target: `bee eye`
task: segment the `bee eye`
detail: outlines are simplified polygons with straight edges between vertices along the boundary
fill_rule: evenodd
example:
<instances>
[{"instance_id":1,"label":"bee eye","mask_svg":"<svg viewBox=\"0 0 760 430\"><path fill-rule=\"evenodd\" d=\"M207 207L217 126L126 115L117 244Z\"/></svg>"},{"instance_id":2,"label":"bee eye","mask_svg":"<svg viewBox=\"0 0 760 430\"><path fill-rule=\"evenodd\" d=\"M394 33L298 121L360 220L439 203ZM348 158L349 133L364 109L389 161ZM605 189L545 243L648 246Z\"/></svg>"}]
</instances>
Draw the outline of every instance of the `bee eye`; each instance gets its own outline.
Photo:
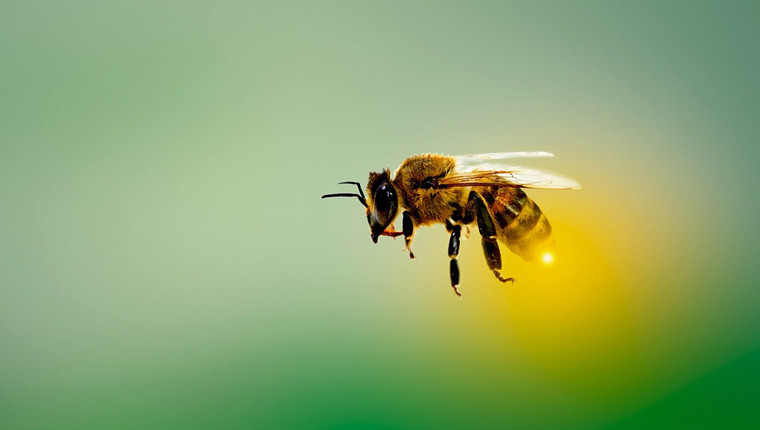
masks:
<instances>
[{"instance_id":1,"label":"bee eye","mask_svg":"<svg viewBox=\"0 0 760 430\"><path fill-rule=\"evenodd\" d=\"M375 195L376 207L379 212L388 212L391 206L391 202L395 200L395 191L390 187L386 184L382 184L378 189Z\"/></svg>"},{"instance_id":2,"label":"bee eye","mask_svg":"<svg viewBox=\"0 0 760 430\"><path fill-rule=\"evenodd\" d=\"M382 183L377 189L374 195L374 203L378 221L382 224L386 224L390 222L395 215L397 207L397 196L394 187L388 183Z\"/></svg>"}]
</instances>

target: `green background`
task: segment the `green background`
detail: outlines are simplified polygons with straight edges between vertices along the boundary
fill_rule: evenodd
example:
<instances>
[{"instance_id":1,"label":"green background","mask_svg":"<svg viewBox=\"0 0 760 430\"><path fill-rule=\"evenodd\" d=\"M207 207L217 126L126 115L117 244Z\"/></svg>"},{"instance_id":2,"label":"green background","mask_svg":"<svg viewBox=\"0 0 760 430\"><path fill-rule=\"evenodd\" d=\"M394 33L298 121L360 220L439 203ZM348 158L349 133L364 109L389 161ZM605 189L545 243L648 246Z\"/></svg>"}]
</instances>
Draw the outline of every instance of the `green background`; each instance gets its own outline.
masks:
<instances>
[{"instance_id":1,"label":"green background","mask_svg":"<svg viewBox=\"0 0 760 430\"><path fill-rule=\"evenodd\" d=\"M760 2L147 2L37 2L4 0L0 6L0 427L5 429L198 428L757 428L760 417L760 340L757 171L760 152ZM583 190L530 192L552 222L559 250L555 265L527 264L505 250L505 273L517 277L515 285L500 285L487 270L476 233L461 245L462 301L448 287L447 235L441 225L420 230L415 240L416 260L409 261L398 239L371 243L362 206L350 199L320 200L320 194L350 190L337 181L366 180L368 171L397 166L408 155L427 152L455 154L546 149L557 156L531 165L564 173L582 183Z\"/></svg>"}]
</instances>

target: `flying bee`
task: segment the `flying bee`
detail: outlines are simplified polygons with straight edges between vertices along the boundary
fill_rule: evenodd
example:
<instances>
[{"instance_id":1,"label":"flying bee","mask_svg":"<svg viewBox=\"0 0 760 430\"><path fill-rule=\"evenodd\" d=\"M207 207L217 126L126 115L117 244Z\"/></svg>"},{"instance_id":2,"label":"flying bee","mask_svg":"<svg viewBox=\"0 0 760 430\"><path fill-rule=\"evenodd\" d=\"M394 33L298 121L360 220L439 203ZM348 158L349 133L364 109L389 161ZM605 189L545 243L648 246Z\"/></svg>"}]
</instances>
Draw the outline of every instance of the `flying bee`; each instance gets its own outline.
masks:
<instances>
[{"instance_id":1,"label":"flying bee","mask_svg":"<svg viewBox=\"0 0 760 430\"><path fill-rule=\"evenodd\" d=\"M414 258L411 245L417 227L440 223L444 224L450 235L448 247L451 286L457 295L461 296L458 289L460 274L457 259L462 228L476 223L481 236L482 247L488 267L501 282L514 282L514 278L501 276L502 264L498 241L502 242L509 250L528 261L540 259L547 263L551 261L554 242L550 235L552 230L547 218L534 201L527 196L523 188L568 190L581 188L577 182L551 173L510 165L508 160L516 158L553 157L549 152L515 152L455 156L432 154L415 155L404 160L392 176L389 169L369 174L366 198L359 182L340 182L357 186L358 193L325 194L321 198L338 197L356 197L365 207L372 240L376 243L381 235L395 237L403 234L410 258ZM402 214L402 231L397 231L392 227L400 209Z\"/></svg>"}]
</instances>

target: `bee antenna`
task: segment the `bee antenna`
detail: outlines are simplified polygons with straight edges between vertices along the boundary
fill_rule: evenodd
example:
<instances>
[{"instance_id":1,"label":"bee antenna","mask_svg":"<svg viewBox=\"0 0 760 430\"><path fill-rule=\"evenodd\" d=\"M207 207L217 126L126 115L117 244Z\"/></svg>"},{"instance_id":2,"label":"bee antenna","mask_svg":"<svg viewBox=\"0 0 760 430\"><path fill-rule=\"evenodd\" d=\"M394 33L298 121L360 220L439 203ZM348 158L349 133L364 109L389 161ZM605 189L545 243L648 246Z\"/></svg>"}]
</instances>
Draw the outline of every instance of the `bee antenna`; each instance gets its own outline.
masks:
<instances>
[{"instance_id":1,"label":"bee antenna","mask_svg":"<svg viewBox=\"0 0 760 430\"><path fill-rule=\"evenodd\" d=\"M322 198L339 197L357 197L360 202L366 208L368 207L364 193L359 182L351 181L339 182L339 184L349 184L356 185L358 190L359 194L349 193L339 193L323 195Z\"/></svg>"},{"instance_id":2,"label":"bee antenna","mask_svg":"<svg viewBox=\"0 0 760 430\"><path fill-rule=\"evenodd\" d=\"M365 196L361 187L360 183L353 181L345 181L338 184L352 184L357 186L359 194L351 193L341 193L327 194L322 196L322 198L339 197L357 197L361 204L366 208L368 207Z\"/></svg>"},{"instance_id":3,"label":"bee antenna","mask_svg":"<svg viewBox=\"0 0 760 430\"><path fill-rule=\"evenodd\" d=\"M357 186L359 193L362 199L365 199L365 195L364 194L361 186L359 182L351 181L344 181L346 182L341 182L338 184L352 184Z\"/></svg>"},{"instance_id":4,"label":"bee antenna","mask_svg":"<svg viewBox=\"0 0 760 430\"><path fill-rule=\"evenodd\" d=\"M323 200L324 198L339 197L357 197L360 202L363 206L368 207L368 206L364 197L354 193L336 193L334 194L327 194L322 196Z\"/></svg>"}]
</instances>

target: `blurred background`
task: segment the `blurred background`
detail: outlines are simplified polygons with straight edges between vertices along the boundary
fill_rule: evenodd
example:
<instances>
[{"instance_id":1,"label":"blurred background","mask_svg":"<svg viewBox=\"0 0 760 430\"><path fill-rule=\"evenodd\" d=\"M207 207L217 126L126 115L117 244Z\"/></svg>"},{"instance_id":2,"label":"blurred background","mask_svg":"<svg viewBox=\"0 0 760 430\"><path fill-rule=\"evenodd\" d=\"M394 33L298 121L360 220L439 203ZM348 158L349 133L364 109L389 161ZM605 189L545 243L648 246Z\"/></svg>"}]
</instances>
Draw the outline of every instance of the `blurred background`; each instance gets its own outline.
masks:
<instances>
[{"instance_id":1,"label":"blurred background","mask_svg":"<svg viewBox=\"0 0 760 430\"><path fill-rule=\"evenodd\" d=\"M0 423L3 429L292 428L756 428L760 419L760 340L757 177L760 103L758 2L205 2L36 2L5 0L0 7ZM458 154L545 149L557 155L529 163L578 179L583 190L529 192L552 221L559 250L554 265L529 264L503 249L506 273L518 282L501 285L486 268L476 230L460 251L463 299L456 298L448 284L447 235L442 225L419 230L412 262L402 250L404 240L371 242L362 207L353 199L319 200L321 194L352 190L337 181L366 180L369 171L396 166L409 155L427 152Z\"/></svg>"}]
</instances>

